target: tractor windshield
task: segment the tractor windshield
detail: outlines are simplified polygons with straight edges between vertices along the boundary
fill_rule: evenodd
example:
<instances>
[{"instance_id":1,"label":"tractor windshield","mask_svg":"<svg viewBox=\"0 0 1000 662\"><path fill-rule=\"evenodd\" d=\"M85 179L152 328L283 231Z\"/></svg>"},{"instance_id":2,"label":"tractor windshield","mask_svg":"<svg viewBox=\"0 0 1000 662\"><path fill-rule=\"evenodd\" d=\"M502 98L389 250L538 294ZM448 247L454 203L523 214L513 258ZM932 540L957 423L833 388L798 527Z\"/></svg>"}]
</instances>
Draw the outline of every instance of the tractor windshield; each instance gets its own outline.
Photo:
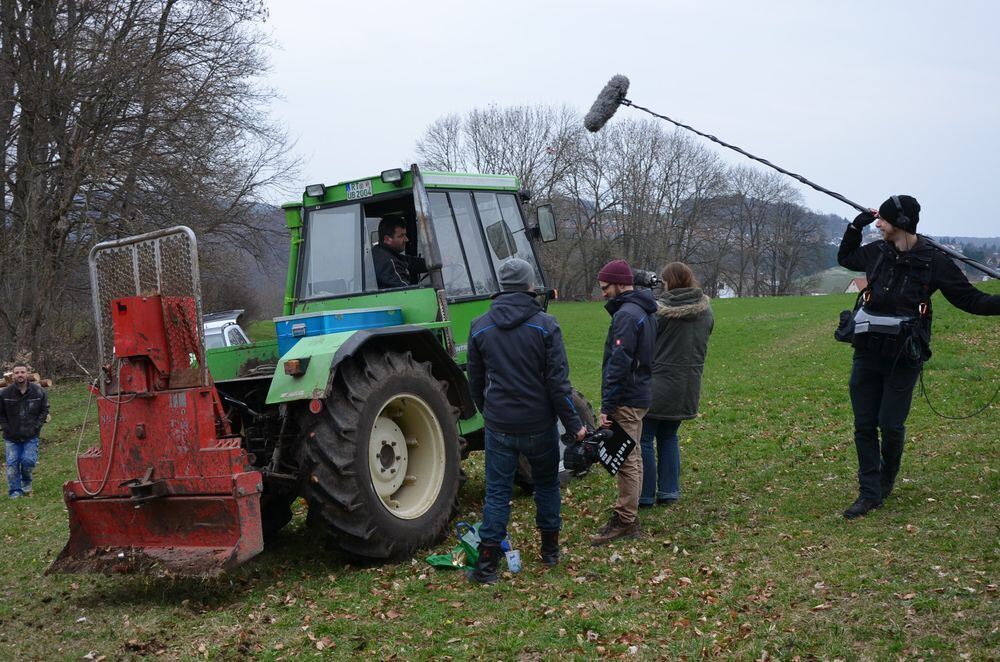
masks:
<instances>
[{"instance_id":1,"label":"tractor windshield","mask_svg":"<svg viewBox=\"0 0 1000 662\"><path fill-rule=\"evenodd\" d=\"M358 203L344 206L333 207L311 211L308 216L305 235L306 242L300 280L300 297L305 298L332 296L363 291L361 251L362 241L361 207Z\"/></svg>"}]
</instances>

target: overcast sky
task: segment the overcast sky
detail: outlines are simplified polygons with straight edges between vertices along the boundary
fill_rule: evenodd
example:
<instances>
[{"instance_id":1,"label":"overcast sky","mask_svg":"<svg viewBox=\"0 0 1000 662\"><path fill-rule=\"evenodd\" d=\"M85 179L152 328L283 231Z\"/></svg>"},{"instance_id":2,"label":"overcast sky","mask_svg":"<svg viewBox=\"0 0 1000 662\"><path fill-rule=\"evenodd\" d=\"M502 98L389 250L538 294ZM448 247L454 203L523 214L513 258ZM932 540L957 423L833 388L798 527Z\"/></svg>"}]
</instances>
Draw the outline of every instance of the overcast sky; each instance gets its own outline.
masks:
<instances>
[{"instance_id":1,"label":"overcast sky","mask_svg":"<svg viewBox=\"0 0 1000 662\"><path fill-rule=\"evenodd\" d=\"M274 108L274 117L287 125L303 161L302 183L329 183L370 175L415 159L415 142L434 118L489 105L567 104L584 114L608 79L618 72L631 78L629 99L767 159L862 204L876 207L891 194L912 193L922 204L920 231L932 235L1000 236L1000 56L1000 3L984 1L804 1L618 0L611 2L548 0L381 2L321 2L317 0L271 0L268 27L278 48L272 55L270 83L283 98ZM853 218L852 208L795 182L809 208ZM732 163L751 163L746 158L705 141ZM624 116L649 117L633 109L621 108L613 121Z\"/></svg>"}]
</instances>

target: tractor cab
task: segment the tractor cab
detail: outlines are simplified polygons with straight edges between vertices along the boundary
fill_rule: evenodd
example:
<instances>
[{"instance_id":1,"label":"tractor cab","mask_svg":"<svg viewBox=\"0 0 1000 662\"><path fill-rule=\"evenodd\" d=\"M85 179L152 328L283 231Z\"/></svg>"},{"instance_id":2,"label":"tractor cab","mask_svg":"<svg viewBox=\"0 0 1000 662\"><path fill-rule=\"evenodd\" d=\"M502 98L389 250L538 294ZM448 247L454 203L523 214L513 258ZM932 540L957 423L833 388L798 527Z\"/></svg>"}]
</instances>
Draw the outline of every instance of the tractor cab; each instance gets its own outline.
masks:
<instances>
[{"instance_id":1,"label":"tractor cab","mask_svg":"<svg viewBox=\"0 0 1000 662\"><path fill-rule=\"evenodd\" d=\"M534 265L536 290L543 292L547 283L531 238L543 236L537 224L529 224L520 204L527 198L516 177L429 172L421 174L415 165L409 172L398 169L383 172L381 177L329 186L315 185L307 187L302 205L286 205L286 213L291 212L289 228L302 234L296 272L288 274L294 285L286 303L285 315L337 305L318 302L402 288L434 288L443 292L449 305L487 300L498 292L497 269L502 262L516 256ZM388 286L377 279L378 252L381 241L379 226L401 224L408 240L400 250L402 263L419 264L421 259L430 270L422 274L412 273L408 284ZM546 219L552 218L548 207L539 214Z\"/></svg>"}]
</instances>

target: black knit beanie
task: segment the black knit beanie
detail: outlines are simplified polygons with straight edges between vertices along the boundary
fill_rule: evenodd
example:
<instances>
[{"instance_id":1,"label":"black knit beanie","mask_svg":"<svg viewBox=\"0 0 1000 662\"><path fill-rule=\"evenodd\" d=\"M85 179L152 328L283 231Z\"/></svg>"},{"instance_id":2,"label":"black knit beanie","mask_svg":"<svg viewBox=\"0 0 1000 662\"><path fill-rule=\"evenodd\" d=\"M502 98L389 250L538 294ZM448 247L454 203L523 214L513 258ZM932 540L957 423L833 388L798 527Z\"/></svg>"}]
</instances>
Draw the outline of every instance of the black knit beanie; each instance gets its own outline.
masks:
<instances>
[{"instance_id":1,"label":"black knit beanie","mask_svg":"<svg viewBox=\"0 0 1000 662\"><path fill-rule=\"evenodd\" d=\"M878 210L879 216L894 226L910 233L916 233L916 228L919 221L920 205L914 197L907 195L899 195L891 197L881 204ZM900 220L900 207L902 208L904 219ZM898 207L894 198L899 201Z\"/></svg>"}]
</instances>

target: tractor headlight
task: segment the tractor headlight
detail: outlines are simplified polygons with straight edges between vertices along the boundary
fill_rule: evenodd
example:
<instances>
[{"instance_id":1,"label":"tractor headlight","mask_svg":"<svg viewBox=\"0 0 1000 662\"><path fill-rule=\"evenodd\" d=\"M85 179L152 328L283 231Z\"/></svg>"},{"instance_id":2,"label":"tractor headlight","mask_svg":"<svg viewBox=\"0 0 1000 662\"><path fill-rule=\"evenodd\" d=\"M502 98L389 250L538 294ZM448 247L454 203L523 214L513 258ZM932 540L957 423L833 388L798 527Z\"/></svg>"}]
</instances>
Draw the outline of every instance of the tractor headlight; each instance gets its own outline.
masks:
<instances>
[{"instance_id":1,"label":"tractor headlight","mask_svg":"<svg viewBox=\"0 0 1000 662\"><path fill-rule=\"evenodd\" d=\"M319 184L308 185L305 190L305 194L310 197L317 198L323 198L325 194L325 185L321 183Z\"/></svg>"},{"instance_id":2,"label":"tractor headlight","mask_svg":"<svg viewBox=\"0 0 1000 662\"><path fill-rule=\"evenodd\" d=\"M381 171L381 180L385 183L398 184L402 183L403 171L399 168L392 169Z\"/></svg>"}]
</instances>

